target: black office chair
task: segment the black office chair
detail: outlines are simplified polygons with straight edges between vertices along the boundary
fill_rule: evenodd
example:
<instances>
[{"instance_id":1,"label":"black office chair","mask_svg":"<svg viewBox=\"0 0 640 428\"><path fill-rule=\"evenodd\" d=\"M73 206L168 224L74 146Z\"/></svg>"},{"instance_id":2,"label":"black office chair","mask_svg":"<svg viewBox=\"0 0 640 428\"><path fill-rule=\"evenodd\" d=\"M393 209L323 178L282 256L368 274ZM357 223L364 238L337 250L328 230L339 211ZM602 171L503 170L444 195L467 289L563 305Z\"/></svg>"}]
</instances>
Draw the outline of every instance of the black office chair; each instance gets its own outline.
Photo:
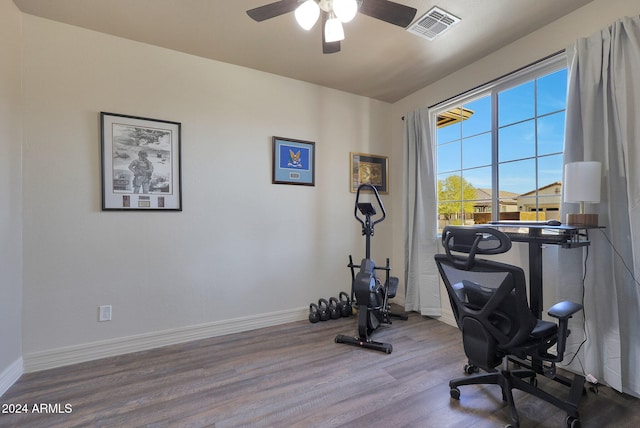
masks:
<instances>
[{"instance_id":1,"label":"black office chair","mask_svg":"<svg viewBox=\"0 0 640 428\"><path fill-rule=\"evenodd\" d=\"M556 304L547 313L558 320L558 324L538 319L530 310L527 299L525 275L520 267L475 257L480 254L490 255L507 252L511 247L511 239L499 230L488 227L447 226L443 231L442 240L446 254L436 254L435 260L447 290L456 321L462 333L464 350L469 362L464 371L471 376L450 380L450 394L453 399L460 399L459 386L475 384L496 384L501 386L503 398L510 408L512 424L506 426L519 427L519 420L512 393L513 388L519 389L542 399L567 412L565 422L569 428L581 427L577 408L580 398L585 392L583 375L575 375L573 380L566 384L571 387L566 400L552 395L538 387L536 374L541 373L552 378L556 378L555 363L562 361L568 334L568 318L582 309L582 305L567 301ZM553 346L557 347L554 354L549 351ZM487 372L475 374L480 369Z\"/></svg>"}]
</instances>

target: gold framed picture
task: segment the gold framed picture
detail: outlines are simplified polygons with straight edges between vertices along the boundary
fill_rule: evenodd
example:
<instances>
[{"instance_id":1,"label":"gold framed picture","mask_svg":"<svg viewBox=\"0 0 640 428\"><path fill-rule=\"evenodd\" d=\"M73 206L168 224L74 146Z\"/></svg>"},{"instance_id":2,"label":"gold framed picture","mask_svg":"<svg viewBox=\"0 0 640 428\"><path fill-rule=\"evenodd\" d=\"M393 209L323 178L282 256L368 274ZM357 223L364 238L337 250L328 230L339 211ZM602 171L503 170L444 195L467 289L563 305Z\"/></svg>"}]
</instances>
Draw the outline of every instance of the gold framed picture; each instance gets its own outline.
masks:
<instances>
[{"instance_id":1,"label":"gold framed picture","mask_svg":"<svg viewBox=\"0 0 640 428\"><path fill-rule=\"evenodd\" d=\"M388 157L362 153L350 152L350 191L355 193L361 184L372 184L380 194L388 194Z\"/></svg>"}]
</instances>

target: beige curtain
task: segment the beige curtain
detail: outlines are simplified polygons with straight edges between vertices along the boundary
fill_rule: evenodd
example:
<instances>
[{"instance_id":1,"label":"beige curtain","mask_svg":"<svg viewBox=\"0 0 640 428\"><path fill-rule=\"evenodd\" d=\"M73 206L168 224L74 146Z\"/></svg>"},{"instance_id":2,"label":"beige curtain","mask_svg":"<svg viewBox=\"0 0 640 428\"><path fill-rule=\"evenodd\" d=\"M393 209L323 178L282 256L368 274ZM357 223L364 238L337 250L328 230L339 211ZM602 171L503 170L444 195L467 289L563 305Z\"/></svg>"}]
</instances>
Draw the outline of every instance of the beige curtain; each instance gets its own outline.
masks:
<instances>
[{"instance_id":1,"label":"beige curtain","mask_svg":"<svg viewBox=\"0 0 640 428\"><path fill-rule=\"evenodd\" d=\"M570 368L593 376L620 391L640 396L640 309L640 246L640 118L640 17L620 19L612 25L587 38L581 39L567 49L569 84L568 91L564 163L584 160L602 162L603 174L601 203L593 205L590 210L599 214L599 222L603 229L589 231L591 246L581 252L573 250L560 251L560 266L584 267L584 271L576 272L564 271L565 280L558 283L558 296L584 299L584 332L574 328L571 335L572 349L580 349Z\"/></svg>"},{"instance_id":2,"label":"beige curtain","mask_svg":"<svg viewBox=\"0 0 640 428\"><path fill-rule=\"evenodd\" d=\"M434 153L429 128L429 115L427 109L420 109L405 115L405 131L404 135L405 153L404 157L406 189L405 224L404 242L405 246L405 283L406 287L405 306L406 311L416 311L427 316L441 316L439 277L434 257L437 252L437 216Z\"/></svg>"}]
</instances>

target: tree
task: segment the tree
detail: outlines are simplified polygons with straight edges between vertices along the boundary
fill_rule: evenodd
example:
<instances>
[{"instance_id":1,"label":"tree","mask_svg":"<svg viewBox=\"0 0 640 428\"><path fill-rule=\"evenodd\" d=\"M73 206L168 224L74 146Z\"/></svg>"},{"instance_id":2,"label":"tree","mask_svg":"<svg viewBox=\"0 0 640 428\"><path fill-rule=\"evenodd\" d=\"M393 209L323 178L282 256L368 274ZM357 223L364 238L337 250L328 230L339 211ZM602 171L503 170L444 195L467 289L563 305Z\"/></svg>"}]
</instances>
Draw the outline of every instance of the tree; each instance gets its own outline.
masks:
<instances>
[{"instance_id":1,"label":"tree","mask_svg":"<svg viewBox=\"0 0 640 428\"><path fill-rule=\"evenodd\" d=\"M474 201L477 197L477 193L474 186L459 175L451 175L446 178L438 181L438 215L444 215L447 220L457 217L464 218L463 213L473 213Z\"/></svg>"}]
</instances>

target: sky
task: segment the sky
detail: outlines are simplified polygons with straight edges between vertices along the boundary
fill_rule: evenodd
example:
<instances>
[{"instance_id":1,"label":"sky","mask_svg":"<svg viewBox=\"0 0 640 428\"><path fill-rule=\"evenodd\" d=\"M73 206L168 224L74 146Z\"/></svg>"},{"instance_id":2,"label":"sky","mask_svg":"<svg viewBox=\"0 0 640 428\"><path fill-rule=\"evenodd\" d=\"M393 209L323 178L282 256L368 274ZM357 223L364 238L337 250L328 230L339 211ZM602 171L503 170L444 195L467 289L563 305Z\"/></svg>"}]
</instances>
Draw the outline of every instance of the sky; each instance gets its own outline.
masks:
<instances>
[{"instance_id":1,"label":"sky","mask_svg":"<svg viewBox=\"0 0 640 428\"><path fill-rule=\"evenodd\" d=\"M522 194L558 181L562 181L562 154L564 143L564 126L567 80L566 68L497 93L498 153L500 190ZM462 105L474 113L468 120L437 129L439 179L462 172L462 176L477 188L491 188L492 139L491 132L491 96L487 95ZM538 174L536 175L536 154L538 158Z\"/></svg>"}]
</instances>

